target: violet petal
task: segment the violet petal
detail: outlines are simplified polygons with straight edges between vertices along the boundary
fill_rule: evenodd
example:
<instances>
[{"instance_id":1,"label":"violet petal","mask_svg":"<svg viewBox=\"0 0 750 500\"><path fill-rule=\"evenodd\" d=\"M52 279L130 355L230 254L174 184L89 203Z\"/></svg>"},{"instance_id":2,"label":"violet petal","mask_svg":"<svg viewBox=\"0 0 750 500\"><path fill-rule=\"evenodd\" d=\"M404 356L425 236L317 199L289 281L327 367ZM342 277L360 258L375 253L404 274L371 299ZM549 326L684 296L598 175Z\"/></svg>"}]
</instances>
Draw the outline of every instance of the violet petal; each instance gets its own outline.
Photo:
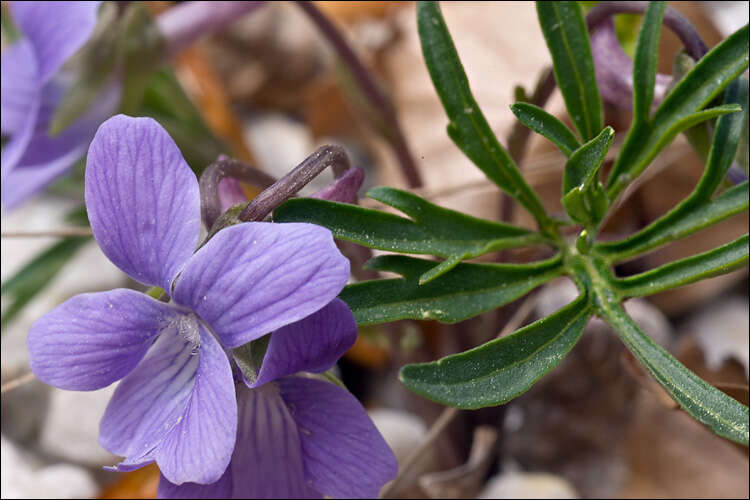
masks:
<instances>
[{"instance_id":1,"label":"violet petal","mask_svg":"<svg viewBox=\"0 0 750 500\"><path fill-rule=\"evenodd\" d=\"M226 347L234 348L256 339L287 324L297 321L315 312L333 300L346 283L349 273L349 261L338 251L329 230L312 224L294 223L281 224L256 222L238 224L221 230L189 259L176 283L173 295L176 302L192 309L211 326Z\"/></svg>"},{"instance_id":2,"label":"violet petal","mask_svg":"<svg viewBox=\"0 0 750 500\"><path fill-rule=\"evenodd\" d=\"M222 213L238 203L248 202L247 197L242 189L240 180L229 177L225 177L219 181L218 190L218 194Z\"/></svg>"},{"instance_id":3,"label":"violet petal","mask_svg":"<svg viewBox=\"0 0 750 500\"><path fill-rule=\"evenodd\" d=\"M633 62L623 50L616 36L614 21L610 18L602 22L595 28L590 37L597 81L602 97L608 102L622 109L632 109L633 73ZM656 107L663 99L672 80L670 75L656 74L654 97L652 107Z\"/></svg>"},{"instance_id":4,"label":"violet petal","mask_svg":"<svg viewBox=\"0 0 750 500\"><path fill-rule=\"evenodd\" d=\"M364 180L365 174L363 170L357 167L352 167L345 171L342 176L337 179L311 196L312 198L316 198L345 203L356 203L357 199L357 194Z\"/></svg>"},{"instance_id":5,"label":"violet petal","mask_svg":"<svg viewBox=\"0 0 750 500\"><path fill-rule=\"evenodd\" d=\"M156 460L163 474L173 483L194 482L210 483L219 479L228 465L236 437L237 408L230 365L222 348L193 315L175 313L164 326L163 331L152 348L133 372L119 384L101 420L99 442L108 451L128 458L117 469L124 470Z\"/></svg>"},{"instance_id":6,"label":"violet petal","mask_svg":"<svg viewBox=\"0 0 750 500\"><path fill-rule=\"evenodd\" d=\"M52 138L46 133L62 91L51 83L45 87L43 106L38 114L34 131L22 155L15 166L3 177L2 190L2 198L3 206L8 209L14 208L67 172L84 155L98 127L116 108L120 94L119 87L111 86L101 94L86 113L58 136Z\"/></svg>"},{"instance_id":7,"label":"violet petal","mask_svg":"<svg viewBox=\"0 0 750 500\"><path fill-rule=\"evenodd\" d=\"M125 289L116 289L106 292L82 294L71 298L37 320L30 329L27 341L33 374L45 383L68 390L92 390L104 387L120 379L132 371L143 357L154 339L158 334L163 316L171 313L173 308L138 292Z\"/></svg>"},{"instance_id":8,"label":"violet petal","mask_svg":"<svg viewBox=\"0 0 750 500\"><path fill-rule=\"evenodd\" d=\"M159 286L168 291L173 278L191 255L198 241L201 223L198 183L174 142L160 125L151 118L134 118L118 114L105 122L99 127L88 152L85 180L85 198L93 234L103 251L112 262L129 275L141 283Z\"/></svg>"},{"instance_id":9,"label":"violet petal","mask_svg":"<svg viewBox=\"0 0 750 500\"><path fill-rule=\"evenodd\" d=\"M29 198L67 172L73 164L85 154L86 144L82 144L79 148L74 148L63 155L54 159L48 163L43 165L32 167L19 166L8 173L2 180L2 204L5 209L14 209Z\"/></svg>"},{"instance_id":10,"label":"violet petal","mask_svg":"<svg viewBox=\"0 0 750 500\"><path fill-rule=\"evenodd\" d=\"M38 83L45 84L74 53L88 41L95 27L100 2L79 1L57 2L35 1L33 2L12 2L10 6L14 20L33 47L38 67Z\"/></svg>"},{"instance_id":11,"label":"violet petal","mask_svg":"<svg viewBox=\"0 0 750 500\"><path fill-rule=\"evenodd\" d=\"M26 151L35 134L37 127L37 121L42 103L41 99L35 99L28 110L28 118L23 124L20 130L17 131L3 147L0 153L0 179L4 185L5 180L8 176L18 164Z\"/></svg>"},{"instance_id":12,"label":"violet petal","mask_svg":"<svg viewBox=\"0 0 750 500\"><path fill-rule=\"evenodd\" d=\"M238 385L238 400L239 422L237 443L232 461L232 467L235 472L233 479L233 498L318 498L322 496L310 488L306 482L300 444L300 435L297 426L275 384L267 384L259 389L251 389Z\"/></svg>"},{"instance_id":13,"label":"violet petal","mask_svg":"<svg viewBox=\"0 0 750 500\"><path fill-rule=\"evenodd\" d=\"M32 44L27 40L22 38L20 41L7 48L2 54L0 61L0 87L2 91L0 95L0 129L3 135L11 136L20 132L28 119L34 102L38 97L39 87L37 83L37 73Z\"/></svg>"},{"instance_id":14,"label":"violet petal","mask_svg":"<svg viewBox=\"0 0 750 500\"><path fill-rule=\"evenodd\" d=\"M397 475L398 466L394 455L360 403L347 391L330 383L301 377L287 377L277 381L282 396L299 428L307 480L311 482L312 486L325 495L336 498L377 498L380 489Z\"/></svg>"},{"instance_id":15,"label":"violet petal","mask_svg":"<svg viewBox=\"0 0 750 500\"><path fill-rule=\"evenodd\" d=\"M45 148L34 147L34 143L46 135L47 127L59 100L64 92L63 88L55 82L51 82L36 93L35 99L28 110L28 116L21 129L12 137L7 145L2 150L2 162L3 181L18 166L24 162L24 158L30 155L45 155ZM4 193L16 186L3 186Z\"/></svg>"},{"instance_id":16,"label":"violet petal","mask_svg":"<svg viewBox=\"0 0 750 500\"><path fill-rule=\"evenodd\" d=\"M185 413L161 443L156 453L156 460L163 475L172 483L179 484L186 482L209 484L219 480L229 464L235 444L237 429L237 403L232 372L225 352L216 339L201 327L200 361L197 369L195 385Z\"/></svg>"},{"instance_id":17,"label":"violet petal","mask_svg":"<svg viewBox=\"0 0 750 500\"><path fill-rule=\"evenodd\" d=\"M161 473L157 491L157 498L194 499L211 499L232 498L232 466L230 465L219 480L210 484L184 483L180 485L176 485L170 482Z\"/></svg>"},{"instance_id":18,"label":"violet petal","mask_svg":"<svg viewBox=\"0 0 750 500\"><path fill-rule=\"evenodd\" d=\"M281 377L303 371L319 373L330 369L343 354L355 343L357 336L357 327L352 313L347 305L338 298L315 313L301 320L283 327L272 334L256 381L251 387L256 387Z\"/></svg>"}]
</instances>

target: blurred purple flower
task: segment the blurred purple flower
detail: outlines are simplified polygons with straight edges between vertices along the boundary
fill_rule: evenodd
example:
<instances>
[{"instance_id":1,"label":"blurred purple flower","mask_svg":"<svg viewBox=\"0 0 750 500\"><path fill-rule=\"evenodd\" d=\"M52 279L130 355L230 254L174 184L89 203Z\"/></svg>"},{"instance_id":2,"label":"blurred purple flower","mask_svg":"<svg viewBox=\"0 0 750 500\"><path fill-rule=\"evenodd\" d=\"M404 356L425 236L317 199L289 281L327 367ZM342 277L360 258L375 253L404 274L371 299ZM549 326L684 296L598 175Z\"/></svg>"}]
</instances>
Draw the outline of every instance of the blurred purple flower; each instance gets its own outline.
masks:
<instances>
[{"instance_id":1,"label":"blurred purple flower","mask_svg":"<svg viewBox=\"0 0 750 500\"><path fill-rule=\"evenodd\" d=\"M349 262L338 252L329 230L309 224L242 223L220 231L194 254L201 228L198 182L168 134L153 119L118 115L101 124L88 152L85 187L88 214L96 241L112 262L138 282L163 288L173 300L168 304L129 289L77 295L34 322L27 338L32 370L39 379L51 385L70 390L95 390L121 379L100 425L100 444L113 453L127 457L116 469L129 470L156 461L165 477L174 484L189 482L207 484L218 481L228 467L237 436L237 407L232 370L225 349L235 348L316 313L333 322L343 312L334 300L349 276ZM282 341L278 357L269 353L268 374L305 365L293 345ZM321 353L318 362L329 362L326 353Z\"/></svg>"},{"instance_id":2,"label":"blurred purple flower","mask_svg":"<svg viewBox=\"0 0 750 500\"><path fill-rule=\"evenodd\" d=\"M292 375L299 371L321 372L329 369L356 340L356 325L346 304L337 299L324 309L301 321L278 330L272 334L257 380L237 385L239 427L236 444L230 465L218 482L208 485L188 483L176 487L162 475L158 492L160 498L320 498L324 496L336 498L376 498L381 487L396 476L397 465L394 455L358 401L345 390L328 382Z\"/></svg>"},{"instance_id":3,"label":"blurred purple flower","mask_svg":"<svg viewBox=\"0 0 750 500\"><path fill-rule=\"evenodd\" d=\"M13 208L41 190L70 169L84 154L99 124L114 112L119 100L120 88L111 85L99 95L88 111L58 136L52 138L47 132L57 106L71 83L71 76L60 70L65 62L87 42L94 30L99 2L11 2L10 7L15 22L23 34L22 38L3 52L0 71L1 98L0 102L2 134L11 138L3 148L1 161L2 203L5 208Z\"/></svg>"},{"instance_id":4,"label":"blurred purple flower","mask_svg":"<svg viewBox=\"0 0 750 500\"><path fill-rule=\"evenodd\" d=\"M624 52L616 35L614 20L610 18L602 22L591 33L591 44L595 66L595 72L598 86L603 99L614 106L624 109L632 109L633 89L633 62L628 55ZM661 103L672 81L672 76L657 73L655 81L653 103L654 109Z\"/></svg>"}]
</instances>

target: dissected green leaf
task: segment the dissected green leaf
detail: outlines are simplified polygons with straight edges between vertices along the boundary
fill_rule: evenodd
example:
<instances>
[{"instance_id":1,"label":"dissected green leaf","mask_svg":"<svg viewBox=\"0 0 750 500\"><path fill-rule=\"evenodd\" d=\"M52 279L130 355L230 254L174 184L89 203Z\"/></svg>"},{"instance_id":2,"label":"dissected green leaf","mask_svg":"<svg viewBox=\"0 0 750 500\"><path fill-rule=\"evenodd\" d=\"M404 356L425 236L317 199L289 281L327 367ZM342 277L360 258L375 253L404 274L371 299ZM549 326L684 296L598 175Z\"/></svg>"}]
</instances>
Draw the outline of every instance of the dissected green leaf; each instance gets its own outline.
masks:
<instances>
[{"instance_id":1,"label":"dissected green leaf","mask_svg":"<svg viewBox=\"0 0 750 500\"><path fill-rule=\"evenodd\" d=\"M717 434L747 446L749 429L748 428L749 412L747 407L704 381L684 366L660 346L653 342L622 309L618 304L609 304L603 311L604 317L618 333L623 342L633 354L686 412L709 427Z\"/></svg>"},{"instance_id":2,"label":"dissected green leaf","mask_svg":"<svg viewBox=\"0 0 750 500\"><path fill-rule=\"evenodd\" d=\"M536 105L526 102L517 102L511 105L511 110L522 123L530 129L545 137L555 144L566 157L570 156L572 152L579 148L580 144L574 133L563 123L555 117Z\"/></svg>"},{"instance_id":3,"label":"dissected green leaf","mask_svg":"<svg viewBox=\"0 0 750 500\"><path fill-rule=\"evenodd\" d=\"M536 219L543 231L547 231L552 224L535 192L524 180L512 159L498 141L473 97L467 78L449 33L437 2L419 2L417 8L418 29L423 53L430 76L450 121L447 128L448 134L460 149L484 172L486 176L524 206Z\"/></svg>"},{"instance_id":4,"label":"dissected green leaf","mask_svg":"<svg viewBox=\"0 0 750 500\"><path fill-rule=\"evenodd\" d=\"M666 9L666 2L650 2L643 19L643 23L638 38L633 67L633 122L648 121L653 100L657 69L658 55L658 47L663 16Z\"/></svg>"},{"instance_id":5,"label":"dissected green leaf","mask_svg":"<svg viewBox=\"0 0 750 500\"><path fill-rule=\"evenodd\" d=\"M700 158L702 162L706 163L711 142L711 138L713 131L712 123L708 121L682 131L688 141ZM668 94L679 82L682 78L694 68L696 61L687 53L685 49L681 49L675 56L673 61L672 76L672 80L665 94Z\"/></svg>"},{"instance_id":6,"label":"dissected green leaf","mask_svg":"<svg viewBox=\"0 0 750 500\"><path fill-rule=\"evenodd\" d=\"M291 199L274 211L274 220L280 222L306 222L321 225L331 230L335 237L373 248L398 252L434 255L448 259L434 267L422 279L423 283L447 271L462 260L479 256L488 252L525 245L543 243L544 239L537 233L511 225L483 220L435 205L411 193L393 188L379 187L371 190L367 196L398 209L411 217L410 219L377 210L363 208L353 205L309 198Z\"/></svg>"},{"instance_id":7,"label":"dissected green leaf","mask_svg":"<svg viewBox=\"0 0 750 500\"><path fill-rule=\"evenodd\" d=\"M374 258L367 263L369 268L401 274L404 278L373 280L358 283L345 287L340 296L350 307L358 324L363 325L387 322L402 319L433 319L448 323L458 322L493 309L516 299L543 283L559 275L563 271L560 257L530 264L489 264L461 263L446 273L428 283L420 285L418 278L434 266L436 262L397 255L389 255Z\"/></svg>"},{"instance_id":8,"label":"dissected green leaf","mask_svg":"<svg viewBox=\"0 0 750 500\"><path fill-rule=\"evenodd\" d=\"M90 241L91 237L67 237L40 253L0 286L0 293L9 299L10 303L3 312L0 324L4 327L21 311L24 306L44 288L83 245Z\"/></svg>"},{"instance_id":9,"label":"dissected green leaf","mask_svg":"<svg viewBox=\"0 0 750 500\"><path fill-rule=\"evenodd\" d=\"M726 85L748 67L748 25L738 30L711 50L697 62L695 66L675 87L666 97L653 116L653 121L656 126L662 126L666 123L674 122L700 109L713 99Z\"/></svg>"},{"instance_id":10,"label":"dissected green leaf","mask_svg":"<svg viewBox=\"0 0 750 500\"><path fill-rule=\"evenodd\" d=\"M738 78L728 85L725 93L724 104L741 106L744 104L745 108L735 113L724 115L717 120L716 126L705 170L692 196L704 200L709 200L723 180L735 157L740 139L748 117L747 107L748 95L748 87Z\"/></svg>"},{"instance_id":11,"label":"dissected green leaf","mask_svg":"<svg viewBox=\"0 0 750 500\"><path fill-rule=\"evenodd\" d=\"M668 143L676 134L703 121L737 109L722 106L711 111L700 112L721 90L748 66L748 27L744 26L706 54L666 97L654 114L650 122L645 121L634 123L626 138L608 179L607 190L609 198L613 200L637 177L641 174L651 161Z\"/></svg>"},{"instance_id":12,"label":"dissected green leaf","mask_svg":"<svg viewBox=\"0 0 750 500\"><path fill-rule=\"evenodd\" d=\"M400 378L407 387L424 397L443 404L460 408L473 409L502 404L516 397L527 390L538 380L558 365L578 340L591 314L589 302L585 296L581 296L572 303L553 314L521 329L506 337L494 340L463 353L451 355L434 362L408 365L402 368Z\"/></svg>"},{"instance_id":13,"label":"dissected green leaf","mask_svg":"<svg viewBox=\"0 0 750 500\"><path fill-rule=\"evenodd\" d=\"M562 204L571 218L587 227L594 226L604 217L608 205L608 201L602 185L598 178L598 173L614 137L614 130L608 126L596 137L573 152L566 164L563 176L562 188L563 192Z\"/></svg>"},{"instance_id":14,"label":"dissected green leaf","mask_svg":"<svg viewBox=\"0 0 750 500\"><path fill-rule=\"evenodd\" d=\"M710 251L666 264L650 271L625 278L617 279L616 287L621 294L628 297L649 295L692 283L700 280L727 273L746 265L748 261L748 236L747 234L734 241Z\"/></svg>"},{"instance_id":15,"label":"dissected green leaf","mask_svg":"<svg viewBox=\"0 0 750 500\"><path fill-rule=\"evenodd\" d=\"M568 1L558 1L552 2L542 1L536 3L538 18L549 50L552 57L555 77L564 99L568 113L584 142L595 137L603 128L603 117L601 100L596 81L593 58L590 46L587 28L580 5L576 2Z\"/></svg>"},{"instance_id":16,"label":"dissected green leaf","mask_svg":"<svg viewBox=\"0 0 750 500\"><path fill-rule=\"evenodd\" d=\"M613 263L639 255L670 242L694 233L702 229L747 209L748 205L748 183L747 181L728 190L711 202L703 204L693 197L685 200L669 212L645 228L627 238L618 241L599 243L594 248L597 253Z\"/></svg>"},{"instance_id":17,"label":"dissected green leaf","mask_svg":"<svg viewBox=\"0 0 750 500\"><path fill-rule=\"evenodd\" d=\"M744 100L741 105L745 111L745 121L736 154L735 159L746 175L749 173L749 168L748 164L750 160L749 144L750 140L750 115L747 111L750 106L748 99L748 88L750 85L748 78L740 77L739 80L742 87L740 91L742 96L744 96Z\"/></svg>"},{"instance_id":18,"label":"dissected green leaf","mask_svg":"<svg viewBox=\"0 0 750 500\"><path fill-rule=\"evenodd\" d=\"M623 240L596 245L596 251L612 262L634 256L679 238L686 236L748 208L748 182L731 188L712 202L711 197L725 176L733 160L748 113L744 109L738 112L721 116L718 120L709 152L706 168L694 191L684 200L672 210L639 232ZM727 87L725 94L725 105L729 106L747 102L747 86L737 79Z\"/></svg>"},{"instance_id":19,"label":"dissected green leaf","mask_svg":"<svg viewBox=\"0 0 750 500\"><path fill-rule=\"evenodd\" d=\"M573 153L568 160L565 167L562 184L563 196L575 189L586 189L594 183L597 177L596 175L604 160L614 137L614 130L608 126L599 133L596 137L584 144Z\"/></svg>"}]
</instances>

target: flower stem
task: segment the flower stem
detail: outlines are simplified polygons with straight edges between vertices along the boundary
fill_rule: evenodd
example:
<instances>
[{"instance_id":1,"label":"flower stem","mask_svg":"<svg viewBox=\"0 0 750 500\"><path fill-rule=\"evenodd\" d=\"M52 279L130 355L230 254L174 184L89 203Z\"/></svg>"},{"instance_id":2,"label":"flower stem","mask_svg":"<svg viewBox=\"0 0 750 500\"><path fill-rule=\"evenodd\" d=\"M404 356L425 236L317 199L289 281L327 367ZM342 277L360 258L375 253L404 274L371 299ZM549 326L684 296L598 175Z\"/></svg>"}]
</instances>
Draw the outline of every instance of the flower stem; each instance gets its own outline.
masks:
<instances>
[{"instance_id":1,"label":"flower stem","mask_svg":"<svg viewBox=\"0 0 750 500\"><path fill-rule=\"evenodd\" d=\"M698 32L684 16L671 7L667 7L664 16L663 22L682 42L690 56L697 61L707 53L708 49ZM589 31L591 31L601 23L613 15L624 13L644 14L650 2L642 1L606 1L597 3L588 13L586 19Z\"/></svg>"},{"instance_id":2,"label":"flower stem","mask_svg":"<svg viewBox=\"0 0 750 500\"><path fill-rule=\"evenodd\" d=\"M344 174L350 167L348 158L343 148L335 145L325 145L318 149L290 172L261 193L246 205L238 217L242 222L259 221L263 219L282 203L289 199L306 185L326 168L330 166L337 178Z\"/></svg>"},{"instance_id":3,"label":"flower stem","mask_svg":"<svg viewBox=\"0 0 750 500\"><path fill-rule=\"evenodd\" d=\"M206 227L211 228L216 220L223 213L219 193L219 185L222 179L229 177L248 183L263 189L270 187L276 182L275 178L259 170L236 159L230 158L221 154L218 159L205 169L200 178L201 211Z\"/></svg>"}]
</instances>

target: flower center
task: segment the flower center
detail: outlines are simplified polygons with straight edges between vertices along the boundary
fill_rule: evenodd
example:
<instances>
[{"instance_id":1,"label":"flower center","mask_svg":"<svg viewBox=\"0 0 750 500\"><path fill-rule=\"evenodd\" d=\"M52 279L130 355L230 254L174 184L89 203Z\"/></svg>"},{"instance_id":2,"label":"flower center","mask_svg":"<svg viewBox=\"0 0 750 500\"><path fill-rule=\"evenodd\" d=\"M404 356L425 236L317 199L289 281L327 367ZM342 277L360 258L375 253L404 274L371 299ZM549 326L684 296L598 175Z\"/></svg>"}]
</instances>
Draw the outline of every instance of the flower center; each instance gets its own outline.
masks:
<instances>
[{"instance_id":1,"label":"flower center","mask_svg":"<svg viewBox=\"0 0 750 500\"><path fill-rule=\"evenodd\" d=\"M196 315L192 313L183 313L181 312L169 318L163 328L163 331L171 331L181 338L191 346L191 354L194 355L198 353L201 343L199 321Z\"/></svg>"}]
</instances>

